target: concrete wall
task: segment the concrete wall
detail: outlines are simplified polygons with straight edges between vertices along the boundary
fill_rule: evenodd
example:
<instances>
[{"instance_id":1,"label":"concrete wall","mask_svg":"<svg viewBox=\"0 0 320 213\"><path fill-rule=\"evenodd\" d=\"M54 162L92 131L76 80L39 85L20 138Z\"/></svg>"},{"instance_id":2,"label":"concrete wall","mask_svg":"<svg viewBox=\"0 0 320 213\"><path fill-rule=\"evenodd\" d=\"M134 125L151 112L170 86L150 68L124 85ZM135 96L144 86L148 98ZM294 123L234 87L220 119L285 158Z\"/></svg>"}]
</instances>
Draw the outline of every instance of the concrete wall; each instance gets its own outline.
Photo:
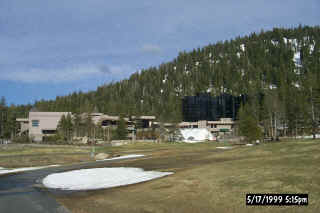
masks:
<instances>
[{"instance_id":1,"label":"concrete wall","mask_svg":"<svg viewBox=\"0 0 320 213\"><path fill-rule=\"evenodd\" d=\"M56 130L59 122L62 116L63 115L67 116L68 112L29 112L29 137L36 141L42 141L42 136L43 138L44 134L42 134L42 130ZM37 121L35 120L39 121L38 126L33 126L33 121Z\"/></svg>"}]
</instances>

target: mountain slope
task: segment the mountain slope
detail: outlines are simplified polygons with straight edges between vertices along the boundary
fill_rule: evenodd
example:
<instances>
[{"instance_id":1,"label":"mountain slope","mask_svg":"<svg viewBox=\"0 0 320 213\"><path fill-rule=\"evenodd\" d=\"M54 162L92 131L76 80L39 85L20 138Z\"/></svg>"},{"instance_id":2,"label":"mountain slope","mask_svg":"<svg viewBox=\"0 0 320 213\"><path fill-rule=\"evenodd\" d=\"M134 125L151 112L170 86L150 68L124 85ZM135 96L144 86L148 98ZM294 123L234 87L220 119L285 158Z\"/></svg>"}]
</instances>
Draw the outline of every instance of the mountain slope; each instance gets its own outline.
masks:
<instances>
[{"instance_id":1,"label":"mountain slope","mask_svg":"<svg viewBox=\"0 0 320 213\"><path fill-rule=\"evenodd\" d=\"M205 47L196 49L190 52L181 52L173 61L135 73L129 78L116 83L112 83L98 87L96 91L87 93L75 93L62 97L58 97L52 101L39 101L34 104L39 110L50 111L64 111L81 112L93 110L96 106L100 112L111 114L123 113L128 114L150 114L158 116L160 120L173 121L181 121L181 98L186 95L194 95L199 92L210 92L213 96L225 92L235 95L246 94L250 97L250 103L256 116L262 121L269 119L280 119L283 124L291 126L293 122L311 116L314 121L318 115L317 97L319 96L320 68L320 27L300 27L292 29L286 29L276 28L271 31L256 33L243 37L238 37L233 40L211 44Z\"/></svg>"}]
</instances>

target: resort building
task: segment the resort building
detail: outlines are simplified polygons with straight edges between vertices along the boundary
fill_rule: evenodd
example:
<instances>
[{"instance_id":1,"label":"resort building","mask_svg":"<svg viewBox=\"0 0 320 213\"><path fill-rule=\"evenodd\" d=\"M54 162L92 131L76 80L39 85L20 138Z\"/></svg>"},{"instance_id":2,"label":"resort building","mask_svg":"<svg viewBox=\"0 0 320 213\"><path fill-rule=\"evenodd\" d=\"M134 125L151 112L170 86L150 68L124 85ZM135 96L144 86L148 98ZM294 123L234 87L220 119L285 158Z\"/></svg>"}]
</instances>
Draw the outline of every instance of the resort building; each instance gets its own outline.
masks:
<instances>
[{"instance_id":1,"label":"resort building","mask_svg":"<svg viewBox=\"0 0 320 213\"><path fill-rule=\"evenodd\" d=\"M30 111L28 118L17 118L16 121L20 123L20 129L19 133L20 135L24 134L29 136L32 140L37 142L42 141L44 136L48 136L53 135L57 133L57 128L60 120L63 115L67 116L69 113L72 116L71 112L38 112ZM125 122L126 120L129 137L135 129L136 124L139 123L139 128L151 128L156 118L155 116L131 116L130 118L126 117L124 118ZM119 122L120 116L112 116L101 113L91 113L90 116L93 122L96 126L100 126L104 128L116 128ZM80 116L84 118L88 115L85 113Z\"/></svg>"},{"instance_id":2,"label":"resort building","mask_svg":"<svg viewBox=\"0 0 320 213\"><path fill-rule=\"evenodd\" d=\"M20 134L22 134L26 132L28 132L29 138L30 138L35 141L42 141L43 136L47 136L49 135L56 134L57 127L60 120L63 115L67 116L66 115L71 112L29 112L29 117L24 119L18 118L17 121L20 122Z\"/></svg>"},{"instance_id":3,"label":"resort building","mask_svg":"<svg viewBox=\"0 0 320 213\"><path fill-rule=\"evenodd\" d=\"M209 130L214 136L221 136L227 134L232 134L234 130L235 122L230 118L220 118L220 120L216 121L209 121L203 120L195 122L182 122L178 124L179 128L183 128L181 129L188 128L205 128Z\"/></svg>"}]
</instances>

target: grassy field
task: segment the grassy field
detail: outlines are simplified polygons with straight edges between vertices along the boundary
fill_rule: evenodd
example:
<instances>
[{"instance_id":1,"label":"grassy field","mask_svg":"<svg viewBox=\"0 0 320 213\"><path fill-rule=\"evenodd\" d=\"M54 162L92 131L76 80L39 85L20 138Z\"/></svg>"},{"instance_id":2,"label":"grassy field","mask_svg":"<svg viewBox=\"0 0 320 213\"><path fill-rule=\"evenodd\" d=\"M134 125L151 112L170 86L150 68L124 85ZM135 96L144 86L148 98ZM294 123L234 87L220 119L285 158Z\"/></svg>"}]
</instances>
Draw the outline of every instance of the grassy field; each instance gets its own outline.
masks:
<instances>
[{"instance_id":1,"label":"grassy field","mask_svg":"<svg viewBox=\"0 0 320 213\"><path fill-rule=\"evenodd\" d=\"M8 145L0 145L0 167L11 168L26 167L37 166L41 166L55 164L65 164L76 163L86 161L90 161L90 153L91 147L64 146L66 145L59 146L55 145L47 145L25 144L27 145L19 144L10 144Z\"/></svg>"},{"instance_id":2,"label":"grassy field","mask_svg":"<svg viewBox=\"0 0 320 213\"><path fill-rule=\"evenodd\" d=\"M185 144L139 144L108 148L104 147L98 149L99 152L118 153L124 154L129 153L146 154L146 159L128 160L111 164L115 167L140 167L146 170L175 171L174 175L144 183L123 187L93 191L78 192L66 195L54 195L58 201L75 213L124 212L202 212L314 212L319 212L320 206L320 141L302 141L298 142L283 142L264 144L251 147L239 146L230 150L218 150L215 146L223 146L223 143ZM293 207L260 206L250 207L245 205L245 197L246 193L309 193L309 206Z\"/></svg>"}]
</instances>

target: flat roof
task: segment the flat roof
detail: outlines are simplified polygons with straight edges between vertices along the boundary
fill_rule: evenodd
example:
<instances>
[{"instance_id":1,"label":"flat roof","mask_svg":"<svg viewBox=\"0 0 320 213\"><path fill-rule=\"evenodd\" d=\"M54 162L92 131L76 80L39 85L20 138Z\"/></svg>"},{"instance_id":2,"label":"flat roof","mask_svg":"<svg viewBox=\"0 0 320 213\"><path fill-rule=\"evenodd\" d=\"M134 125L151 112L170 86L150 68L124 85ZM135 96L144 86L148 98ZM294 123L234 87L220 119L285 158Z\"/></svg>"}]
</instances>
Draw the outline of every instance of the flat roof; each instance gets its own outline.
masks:
<instances>
[{"instance_id":1,"label":"flat roof","mask_svg":"<svg viewBox=\"0 0 320 213\"><path fill-rule=\"evenodd\" d=\"M28 122L29 121L28 118L16 118L16 121L21 122Z\"/></svg>"}]
</instances>

